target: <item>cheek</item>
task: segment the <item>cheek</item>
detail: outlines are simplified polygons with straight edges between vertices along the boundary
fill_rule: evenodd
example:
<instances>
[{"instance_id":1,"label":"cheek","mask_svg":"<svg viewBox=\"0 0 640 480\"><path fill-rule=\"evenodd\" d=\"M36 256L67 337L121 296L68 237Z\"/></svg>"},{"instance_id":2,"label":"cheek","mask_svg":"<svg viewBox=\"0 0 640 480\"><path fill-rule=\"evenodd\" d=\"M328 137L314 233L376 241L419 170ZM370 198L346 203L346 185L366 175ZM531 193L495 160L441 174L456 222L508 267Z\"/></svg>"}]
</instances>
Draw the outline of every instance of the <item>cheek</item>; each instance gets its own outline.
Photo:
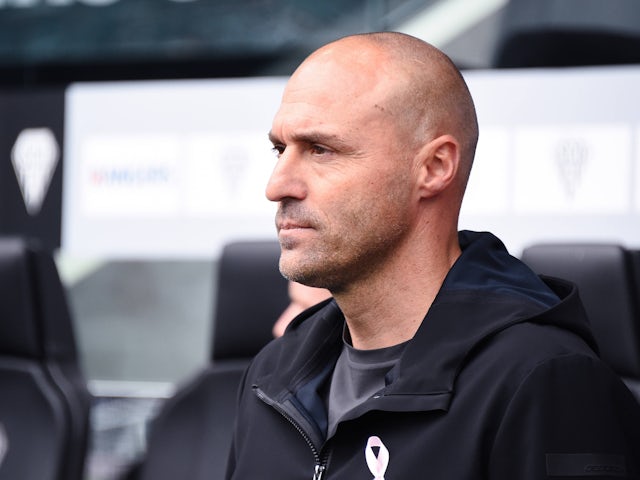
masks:
<instances>
[{"instance_id":1,"label":"cheek","mask_svg":"<svg viewBox=\"0 0 640 480\"><path fill-rule=\"evenodd\" d=\"M377 230L384 229L386 225L393 226L403 223L406 218L412 193L411 186L411 176L406 172L402 173L396 170L373 172L369 170L365 170L352 175L353 181L345 182L338 181L318 186L316 201L318 212L323 218L324 225L333 235L340 236L346 235L350 237L355 235L373 233L371 229Z\"/></svg>"},{"instance_id":2,"label":"cheek","mask_svg":"<svg viewBox=\"0 0 640 480\"><path fill-rule=\"evenodd\" d=\"M407 221L407 213L408 203L405 195L400 195L397 190L392 191L381 189L379 184L373 183L374 187L361 194L352 194L334 208L330 226L332 227L331 234L335 237L337 242L355 245L362 243L377 243L389 236L395 236L398 230L403 228Z\"/></svg>"}]
</instances>

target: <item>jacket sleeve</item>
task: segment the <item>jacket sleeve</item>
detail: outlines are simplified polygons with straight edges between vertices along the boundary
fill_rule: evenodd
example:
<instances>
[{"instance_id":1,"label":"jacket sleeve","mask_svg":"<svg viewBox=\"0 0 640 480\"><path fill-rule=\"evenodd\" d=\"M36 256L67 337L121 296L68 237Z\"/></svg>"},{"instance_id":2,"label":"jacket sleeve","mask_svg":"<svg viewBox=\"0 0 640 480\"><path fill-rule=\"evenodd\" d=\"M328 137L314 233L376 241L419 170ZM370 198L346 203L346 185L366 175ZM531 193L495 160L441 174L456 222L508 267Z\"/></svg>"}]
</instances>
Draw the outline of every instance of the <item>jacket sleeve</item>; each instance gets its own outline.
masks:
<instances>
[{"instance_id":1,"label":"jacket sleeve","mask_svg":"<svg viewBox=\"0 0 640 480\"><path fill-rule=\"evenodd\" d=\"M622 382L609 368L596 358L573 354L555 358L538 365L523 381L511 399L498 427L489 462L489 479L494 480L535 480L566 477L570 480L612 478L640 480L640 405Z\"/></svg>"}]
</instances>

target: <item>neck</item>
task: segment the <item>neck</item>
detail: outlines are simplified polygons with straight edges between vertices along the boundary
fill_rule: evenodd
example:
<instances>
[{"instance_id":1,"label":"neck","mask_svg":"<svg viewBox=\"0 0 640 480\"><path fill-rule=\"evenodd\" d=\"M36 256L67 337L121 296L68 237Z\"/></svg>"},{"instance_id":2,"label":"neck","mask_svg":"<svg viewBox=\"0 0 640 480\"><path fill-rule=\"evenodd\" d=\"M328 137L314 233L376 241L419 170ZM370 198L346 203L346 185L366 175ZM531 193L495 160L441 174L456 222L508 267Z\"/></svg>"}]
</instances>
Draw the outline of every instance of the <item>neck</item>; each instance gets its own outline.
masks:
<instances>
[{"instance_id":1,"label":"neck","mask_svg":"<svg viewBox=\"0 0 640 480\"><path fill-rule=\"evenodd\" d=\"M425 249L423 245L428 242L419 242L420 250L408 248L394 256L387 264L372 276L344 291L333 294L344 314L354 348L366 350L382 348L400 344L413 338L435 298L449 270L461 253L456 233L434 249Z\"/></svg>"}]
</instances>

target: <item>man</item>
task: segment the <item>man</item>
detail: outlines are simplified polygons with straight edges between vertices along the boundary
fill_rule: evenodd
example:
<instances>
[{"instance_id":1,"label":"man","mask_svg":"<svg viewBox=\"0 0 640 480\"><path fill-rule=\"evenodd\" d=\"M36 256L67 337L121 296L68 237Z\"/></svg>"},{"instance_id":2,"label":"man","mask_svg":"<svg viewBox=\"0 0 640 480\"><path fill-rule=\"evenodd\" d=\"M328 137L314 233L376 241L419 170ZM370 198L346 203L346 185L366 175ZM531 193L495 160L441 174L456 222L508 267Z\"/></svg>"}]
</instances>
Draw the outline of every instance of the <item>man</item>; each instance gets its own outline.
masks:
<instances>
[{"instance_id":1,"label":"man","mask_svg":"<svg viewBox=\"0 0 640 480\"><path fill-rule=\"evenodd\" d=\"M295 71L287 85L270 133L278 159L267 189L267 197L279 205L276 220L281 249L280 270L290 280L329 290L333 297L295 318L284 335L267 346L249 367L240 392L238 418L227 474L228 479L461 479L522 480L548 478L640 478L640 414L633 396L599 359L575 287L562 281L543 281L507 252L497 238L487 233L457 232L458 215L474 154L478 131L473 101L458 70L443 53L416 38L396 33L379 33L346 37L317 50Z\"/></svg>"}]
</instances>

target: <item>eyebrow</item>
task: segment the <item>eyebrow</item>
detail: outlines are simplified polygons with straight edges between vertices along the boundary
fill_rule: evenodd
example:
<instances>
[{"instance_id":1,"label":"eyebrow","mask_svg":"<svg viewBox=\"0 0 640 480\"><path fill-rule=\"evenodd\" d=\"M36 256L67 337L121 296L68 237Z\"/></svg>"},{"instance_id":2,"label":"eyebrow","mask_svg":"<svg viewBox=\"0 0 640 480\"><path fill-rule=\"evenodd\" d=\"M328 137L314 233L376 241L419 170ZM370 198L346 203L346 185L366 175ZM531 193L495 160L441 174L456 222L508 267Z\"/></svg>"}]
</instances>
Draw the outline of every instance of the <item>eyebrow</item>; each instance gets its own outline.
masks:
<instances>
[{"instance_id":1,"label":"eyebrow","mask_svg":"<svg viewBox=\"0 0 640 480\"><path fill-rule=\"evenodd\" d=\"M271 143L275 144L280 143L279 138L271 131L269 131L268 134L268 138Z\"/></svg>"},{"instance_id":2,"label":"eyebrow","mask_svg":"<svg viewBox=\"0 0 640 480\"><path fill-rule=\"evenodd\" d=\"M335 146L341 148L346 148L348 147L344 140L337 134L326 133L314 130L310 130L305 132L295 133L291 136L293 141L308 144L327 144L331 146ZM279 137L270 131L268 135L270 141L274 144L278 144L283 143Z\"/></svg>"}]
</instances>

